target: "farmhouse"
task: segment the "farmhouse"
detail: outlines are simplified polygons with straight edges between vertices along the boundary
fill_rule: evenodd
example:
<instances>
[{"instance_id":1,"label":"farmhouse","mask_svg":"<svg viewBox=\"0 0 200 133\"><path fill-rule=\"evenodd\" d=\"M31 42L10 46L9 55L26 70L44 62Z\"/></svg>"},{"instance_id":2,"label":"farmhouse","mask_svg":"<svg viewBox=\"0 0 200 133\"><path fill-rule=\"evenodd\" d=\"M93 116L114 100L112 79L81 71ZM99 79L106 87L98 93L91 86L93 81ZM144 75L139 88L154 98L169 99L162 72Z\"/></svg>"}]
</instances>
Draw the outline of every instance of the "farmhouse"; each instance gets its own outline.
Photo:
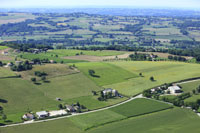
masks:
<instances>
[{"instance_id":1,"label":"farmhouse","mask_svg":"<svg viewBox=\"0 0 200 133\"><path fill-rule=\"evenodd\" d=\"M25 120L33 120L35 118L33 114L27 113L28 114L25 114L21 117Z\"/></svg>"},{"instance_id":2,"label":"farmhouse","mask_svg":"<svg viewBox=\"0 0 200 133\"><path fill-rule=\"evenodd\" d=\"M171 86L169 87L168 87L167 91L171 92L169 93L171 94L175 94L182 93L182 91L180 87L178 86Z\"/></svg>"},{"instance_id":3,"label":"farmhouse","mask_svg":"<svg viewBox=\"0 0 200 133\"><path fill-rule=\"evenodd\" d=\"M66 105L66 107L67 111L71 112L75 112L76 111L74 107L70 105Z\"/></svg>"},{"instance_id":4,"label":"farmhouse","mask_svg":"<svg viewBox=\"0 0 200 133\"><path fill-rule=\"evenodd\" d=\"M8 52L7 51L3 51L2 54L4 55L8 55Z\"/></svg>"},{"instance_id":5,"label":"farmhouse","mask_svg":"<svg viewBox=\"0 0 200 133\"><path fill-rule=\"evenodd\" d=\"M119 94L117 90L109 88L105 89L103 92L104 96L108 95L110 93L114 96L119 96Z\"/></svg>"},{"instance_id":6,"label":"farmhouse","mask_svg":"<svg viewBox=\"0 0 200 133\"><path fill-rule=\"evenodd\" d=\"M15 64L18 66L22 64L24 62L22 61L15 61Z\"/></svg>"},{"instance_id":7,"label":"farmhouse","mask_svg":"<svg viewBox=\"0 0 200 133\"><path fill-rule=\"evenodd\" d=\"M44 118L49 116L49 113L46 111L39 111L41 112L36 112L36 114L38 117L39 118Z\"/></svg>"}]
</instances>

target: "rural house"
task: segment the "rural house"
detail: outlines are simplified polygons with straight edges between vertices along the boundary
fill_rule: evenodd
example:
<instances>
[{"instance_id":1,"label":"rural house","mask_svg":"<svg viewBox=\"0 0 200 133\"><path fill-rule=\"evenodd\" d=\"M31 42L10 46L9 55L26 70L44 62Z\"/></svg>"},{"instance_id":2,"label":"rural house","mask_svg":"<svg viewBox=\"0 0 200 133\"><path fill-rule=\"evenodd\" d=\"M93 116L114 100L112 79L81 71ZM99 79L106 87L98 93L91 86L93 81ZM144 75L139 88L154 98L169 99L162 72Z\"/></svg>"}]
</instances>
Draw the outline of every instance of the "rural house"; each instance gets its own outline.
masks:
<instances>
[{"instance_id":1,"label":"rural house","mask_svg":"<svg viewBox=\"0 0 200 133\"><path fill-rule=\"evenodd\" d=\"M40 118L44 118L49 116L49 113L46 111L39 111L41 112L36 112L37 117L40 119Z\"/></svg>"},{"instance_id":2,"label":"rural house","mask_svg":"<svg viewBox=\"0 0 200 133\"><path fill-rule=\"evenodd\" d=\"M67 111L71 112L75 112L76 111L74 107L70 105L66 105L66 107Z\"/></svg>"},{"instance_id":3,"label":"rural house","mask_svg":"<svg viewBox=\"0 0 200 133\"><path fill-rule=\"evenodd\" d=\"M178 86L171 86L169 87L168 87L167 91L171 92L169 93L171 94L175 94L182 93L182 91L180 87Z\"/></svg>"},{"instance_id":4,"label":"rural house","mask_svg":"<svg viewBox=\"0 0 200 133\"><path fill-rule=\"evenodd\" d=\"M2 54L3 55L8 55L8 52L7 51L3 51Z\"/></svg>"},{"instance_id":5,"label":"rural house","mask_svg":"<svg viewBox=\"0 0 200 133\"><path fill-rule=\"evenodd\" d=\"M119 94L117 90L109 88L105 89L103 92L104 96L108 95L110 92L112 95L113 96L119 96Z\"/></svg>"},{"instance_id":6,"label":"rural house","mask_svg":"<svg viewBox=\"0 0 200 133\"><path fill-rule=\"evenodd\" d=\"M25 120L33 120L35 118L33 114L27 113L28 114L25 114L21 117Z\"/></svg>"}]
</instances>

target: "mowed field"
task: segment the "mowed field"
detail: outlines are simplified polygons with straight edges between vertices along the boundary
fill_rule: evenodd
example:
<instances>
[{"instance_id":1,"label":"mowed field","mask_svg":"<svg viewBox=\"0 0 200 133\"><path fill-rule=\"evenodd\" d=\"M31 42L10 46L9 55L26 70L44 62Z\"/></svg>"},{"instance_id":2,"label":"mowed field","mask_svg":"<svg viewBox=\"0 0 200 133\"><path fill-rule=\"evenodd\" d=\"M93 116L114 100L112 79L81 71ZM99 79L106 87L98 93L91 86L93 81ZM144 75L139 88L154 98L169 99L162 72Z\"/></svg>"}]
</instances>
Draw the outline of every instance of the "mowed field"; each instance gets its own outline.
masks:
<instances>
[{"instance_id":1,"label":"mowed field","mask_svg":"<svg viewBox=\"0 0 200 133\"><path fill-rule=\"evenodd\" d=\"M132 118L117 122L102 126L88 131L90 133L124 133L122 132L131 133L135 132L140 133L187 133L189 132L196 133L200 132L199 124L200 120L200 118L193 112L185 109L175 108L173 109L167 110L156 113L154 113L147 115L136 117L132 117Z\"/></svg>"},{"instance_id":2,"label":"mowed field","mask_svg":"<svg viewBox=\"0 0 200 133\"><path fill-rule=\"evenodd\" d=\"M113 122L118 121L129 118L130 117L147 114L150 113L159 111L171 108L171 106L167 104L156 101L146 99L140 98L142 99L136 99L127 103L118 106L107 110L101 111L96 112L84 115L83 115L72 117L69 119L72 121L82 129L85 130L96 127L100 126Z\"/></svg>"},{"instance_id":3,"label":"mowed field","mask_svg":"<svg viewBox=\"0 0 200 133\"><path fill-rule=\"evenodd\" d=\"M199 81L190 82L179 85L181 86L183 91L186 92L190 92L192 95L192 96L184 100L184 102L187 102L185 103L190 102L196 102L199 98L200 100L200 95L198 94L193 94L192 91L192 90L196 90L196 88L200 86L200 81L198 80Z\"/></svg>"},{"instance_id":4,"label":"mowed field","mask_svg":"<svg viewBox=\"0 0 200 133\"><path fill-rule=\"evenodd\" d=\"M129 80L128 79L137 77L137 74L129 72L129 71L122 68L118 66L112 64L100 62L91 62L89 63L77 63L76 65L80 71L81 71L88 77L92 80L98 85L101 86L117 83L125 81ZM99 77L93 77L90 75L89 74L88 70L93 70L95 71L95 75Z\"/></svg>"},{"instance_id":5,"label":"mowed field","mask_svg":"<svg viewBox=\"0 0 200 133\"><path fill-rule=\"evenodd\" d=\"M100 50L95 51L81 50L51 50L49 51L48 52L48 53L55 54L63 56L74 56L78 54L81 55L81 54L84 55L99 56L109 56L120 55L126 53L123 51L118 51L104 50L100 51Z\"/></svg>"},{"instance_id":6,"label":"mowed field","mask_svg":"<svg viewBox=\"0 0 200 133\"><path fill-rule=\"evenodd\" d=\"M111 62L112 65L115 65L124 69L134 74L137 73L142 73L144 77L140 77L132 78L127 81L104 86L104 87L108 87L116 89L121 93L127 95L134 95L139 93L146 89L148 89L165 83L169 83L185 79L196 77L200 77L200 73L199 69L200 65L198 64L194 64L175 62L158 62L138 61L122 61L120 62ZM155 81L150 81L150 80L151 75L152 76L154 77Z\"/></svg>"}]
</instances>

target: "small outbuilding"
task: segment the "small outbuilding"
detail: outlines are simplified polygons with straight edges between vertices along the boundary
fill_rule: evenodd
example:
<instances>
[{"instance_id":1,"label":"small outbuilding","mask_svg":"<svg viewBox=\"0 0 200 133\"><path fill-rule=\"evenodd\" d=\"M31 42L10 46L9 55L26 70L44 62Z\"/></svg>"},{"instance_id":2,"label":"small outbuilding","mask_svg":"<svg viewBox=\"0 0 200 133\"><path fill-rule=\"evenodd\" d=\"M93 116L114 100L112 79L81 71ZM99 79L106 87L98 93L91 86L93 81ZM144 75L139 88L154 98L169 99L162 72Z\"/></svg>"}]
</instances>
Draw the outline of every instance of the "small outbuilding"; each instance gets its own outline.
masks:
<instances>
[{"instance_id":1,"label":"small outbuilding","mask_svg":"<svg viewBox=\"0 0 200 133\"><path fill-rule=\"evenodd\" d=\"M74 107L70 105L66 105L66 107L67 111L71 112L75 112L76 111Z\"/></svg>"},{"instance_id":2,"label":"small outbuilding","mask_svg":"<svg viewBox=\"0 0 200 133\"><path fill-rule=\"evenodd\" d=\"M49 113L46 111L39 111L41 112L36 112L37 117L40 119L41 118L45 118L49 116Z\"/></svg>"}]
</instances>

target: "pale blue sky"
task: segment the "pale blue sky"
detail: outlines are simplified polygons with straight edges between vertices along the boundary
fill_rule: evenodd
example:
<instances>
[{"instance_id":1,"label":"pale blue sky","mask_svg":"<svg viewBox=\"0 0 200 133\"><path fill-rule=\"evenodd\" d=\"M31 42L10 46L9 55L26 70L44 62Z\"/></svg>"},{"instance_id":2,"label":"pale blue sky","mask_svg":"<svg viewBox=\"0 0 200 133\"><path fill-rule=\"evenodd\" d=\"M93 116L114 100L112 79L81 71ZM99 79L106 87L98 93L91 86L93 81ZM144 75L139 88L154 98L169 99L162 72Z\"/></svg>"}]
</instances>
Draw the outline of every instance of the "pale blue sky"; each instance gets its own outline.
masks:
<instances>
[{"instance_id":1,"label":"pale blue sky","mask_svg":"<svg viewBox=\"0 0 200 133\"><path fill-rule=\"evenodd\" d=\"M5 8L8 7L67 7L89 6L122 6L141 7L163 7L182 8L200 8L200 0L0 0L0 8L5 7Z\"/></svg>"}]
</instances>

